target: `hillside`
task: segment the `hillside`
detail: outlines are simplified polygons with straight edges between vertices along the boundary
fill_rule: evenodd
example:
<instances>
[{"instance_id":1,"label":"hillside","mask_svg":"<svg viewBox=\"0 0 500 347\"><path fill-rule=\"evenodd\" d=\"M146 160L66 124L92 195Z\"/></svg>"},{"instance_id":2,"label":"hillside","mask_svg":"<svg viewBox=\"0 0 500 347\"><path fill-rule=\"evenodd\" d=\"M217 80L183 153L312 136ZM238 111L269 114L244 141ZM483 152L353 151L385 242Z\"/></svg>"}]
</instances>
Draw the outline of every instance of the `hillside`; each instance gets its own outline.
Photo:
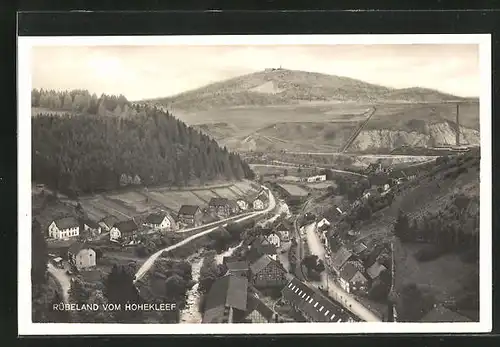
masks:
<instances>
[{"instance_id":1,"label":"hillside","mask_svg":"<svg viewBox=\"0 0 500 347\"><path fill-rule=\"evenodd\" d=\"M402 145L415 146L440 146L454 144L456 128L455 119L456 105L460 102L460 132L462 145L479 145L479 101L471 98L462 98L430 89L417 87L400 89L389 88L349 78L310 72L279 69L270 69L215 83L170 97L147 101L173 110L180 119L213 137L222 145L237 151L280 151L284 150L302 152L335 152L341 149L375 106L376 111L349 147L350 152L388 152Z\"/></svg>"},{"instance_id":2,"label":"hillside","mask_svg":"<svg viewBox=\"0 0 500 347\"><path fill-rule=\"evenodd\" d=\"M215 180L236 180L253 177L253 173L248 166L238 155L220 147L213 139L188 126L167 113L153 107L130 107L133 111L126 117L107 117L104 112L114 108L121 108L120 103L116 104L117 98L102 96L97 103L96 115L89 109L63 114L41 113L32 118L33 181L68 194L97 192L110 190L130 185L143 186L166 184L182 186L194 181L203 183Z\"/></svg>"},{"instance_id":3,"label":"hillside","mask_svg":"<svg viewBox=\"0 0 500 347\"><path fill-rule=\"evenodd\" d=\"M385 101L424 102L438 102L462 99L461 98L424 88L395 89L368 83L355 79L312 72L281 69L266 69L266 70L245 75L215 83L170 97L160 98L146 101L162 104L175 110L192 111L198 111L216 108L242 106L260 106L286 104L294 104L304 101L376 103Z\"/></svg>"}]
</instances>

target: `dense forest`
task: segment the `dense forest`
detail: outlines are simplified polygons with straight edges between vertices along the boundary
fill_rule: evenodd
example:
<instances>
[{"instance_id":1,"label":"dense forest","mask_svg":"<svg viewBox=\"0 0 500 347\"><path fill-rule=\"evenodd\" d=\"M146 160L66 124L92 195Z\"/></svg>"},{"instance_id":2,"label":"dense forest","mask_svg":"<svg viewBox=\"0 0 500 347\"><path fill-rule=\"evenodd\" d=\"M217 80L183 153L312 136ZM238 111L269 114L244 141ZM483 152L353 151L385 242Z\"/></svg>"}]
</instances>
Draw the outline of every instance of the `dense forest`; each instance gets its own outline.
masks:
<instances>
[{"instance_id":1,"label":"dense forest","mask_svg":"<svg viewBox=\"0 0 500 347\"><path fill-rule=\"evenodd\" d=\"M164 184L182 186L194 181L202 183L219 179L227 180L247 178L253 178L253 173L249 167L238 155L218 146L214 140L176 119L170 114L152 106L141 106L133 105L122 96L114 96L102 95L99 99L85 91L58 92L34 90L32 97L33 107L42 107L49 111L43 111L32 118L33 164L33 180L68 194L88 193L109 190L128 185L151 185ZM68 110L67 114L54 113L49 110Z\"/></svg>"}]
</instances>

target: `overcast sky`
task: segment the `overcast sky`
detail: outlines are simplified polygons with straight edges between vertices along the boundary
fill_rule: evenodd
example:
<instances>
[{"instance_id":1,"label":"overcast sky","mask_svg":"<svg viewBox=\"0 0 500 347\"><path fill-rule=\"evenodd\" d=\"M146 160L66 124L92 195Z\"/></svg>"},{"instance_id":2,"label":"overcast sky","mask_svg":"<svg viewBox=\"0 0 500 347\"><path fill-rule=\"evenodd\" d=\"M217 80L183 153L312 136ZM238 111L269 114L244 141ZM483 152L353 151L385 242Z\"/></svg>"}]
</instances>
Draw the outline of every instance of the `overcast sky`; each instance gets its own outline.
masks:
<instances>
[{"instance_id":1,"label":"overcast sky","mask_svg":"<svg viewBox=\"0 0 500 347\"><path fill-rule=\"evenodd\" d=\"M480 96L478 45L430 44L426 45L373 45L231 46L79 46L39 47L33 48L32 62L33 66L32 75L33 88L60 89L87 89L98 94L123 94L130 100L169 96L214 82L271 67L278 67L350 77L394 88L417 87L432 88L459 96Z\"/></svg>"}]
</instances>

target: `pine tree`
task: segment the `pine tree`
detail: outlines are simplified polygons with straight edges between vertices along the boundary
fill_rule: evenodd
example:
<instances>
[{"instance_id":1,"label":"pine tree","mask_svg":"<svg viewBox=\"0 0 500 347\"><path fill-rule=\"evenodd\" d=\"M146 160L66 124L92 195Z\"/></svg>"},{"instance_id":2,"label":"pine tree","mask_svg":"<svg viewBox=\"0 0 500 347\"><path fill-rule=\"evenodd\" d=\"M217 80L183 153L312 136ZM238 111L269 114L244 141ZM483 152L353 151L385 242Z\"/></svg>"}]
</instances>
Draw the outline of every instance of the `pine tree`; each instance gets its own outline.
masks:
<instances>
[{"instance_id":1,"label":"pine tree","mask_svg":"<svg viewBox=\"0 0 500 347\"><path fill-rule=\"evenodd\" d=\"M62 107L65 110L72 110L73 106L73 102L70 94L68 93L67 92L64 96Z\"/></svg>"}]
</instances>

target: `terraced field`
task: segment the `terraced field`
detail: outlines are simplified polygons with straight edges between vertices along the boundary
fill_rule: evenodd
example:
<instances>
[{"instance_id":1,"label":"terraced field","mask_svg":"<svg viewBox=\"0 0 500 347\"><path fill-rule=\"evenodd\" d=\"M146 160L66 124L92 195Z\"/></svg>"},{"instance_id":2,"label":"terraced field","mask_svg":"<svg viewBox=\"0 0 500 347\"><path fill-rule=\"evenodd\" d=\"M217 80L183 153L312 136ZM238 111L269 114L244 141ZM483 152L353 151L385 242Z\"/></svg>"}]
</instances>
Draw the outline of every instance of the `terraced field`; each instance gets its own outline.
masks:
<instances>
[{"instance_id":1,"label":"terraced field","mask_svg":"<svg viewBox=\"0 0 500 347\"><path fill-rule=\"evenodd\" d=\"M239 196L232 191L231 189L227 188L220 188L218 189L213 189L214 192L218 195L224 198L231 199L237 199Z\"/></svg>"}]
</instances>

